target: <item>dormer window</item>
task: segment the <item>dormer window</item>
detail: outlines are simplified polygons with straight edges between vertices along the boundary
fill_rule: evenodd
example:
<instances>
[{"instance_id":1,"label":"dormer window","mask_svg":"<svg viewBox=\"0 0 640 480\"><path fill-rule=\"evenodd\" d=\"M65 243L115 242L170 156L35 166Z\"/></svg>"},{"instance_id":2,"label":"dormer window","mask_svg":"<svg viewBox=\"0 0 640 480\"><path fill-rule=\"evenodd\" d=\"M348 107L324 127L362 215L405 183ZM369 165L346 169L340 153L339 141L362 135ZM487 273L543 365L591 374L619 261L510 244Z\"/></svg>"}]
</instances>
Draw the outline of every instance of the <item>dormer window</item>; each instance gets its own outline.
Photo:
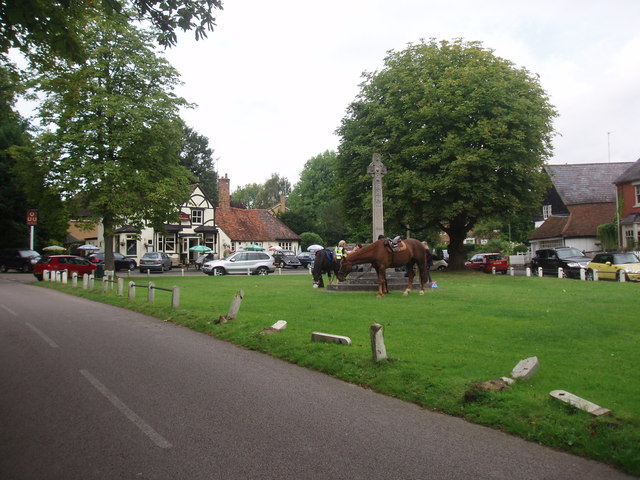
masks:
<instances>
[{"instance_id":1,"label":"dormer window","mask_svg":"<svg viewBox=\"0 0 640 480\"><path fill-rule=\"evenodd\" d=\"M640 183L634 185L635 189L635 207L640 207Z\"/></svg>"},{"instance_id":2,"label":"dormer window","mask_svg":"<svg viewBox=\"0 0 640 480\"><path fill-rule=\"evenodd\" d=\"M548 219L552 214L552 206L550 205L545 205L542 207L542 211L544 220Z\"/></svg>"}]
</instances>

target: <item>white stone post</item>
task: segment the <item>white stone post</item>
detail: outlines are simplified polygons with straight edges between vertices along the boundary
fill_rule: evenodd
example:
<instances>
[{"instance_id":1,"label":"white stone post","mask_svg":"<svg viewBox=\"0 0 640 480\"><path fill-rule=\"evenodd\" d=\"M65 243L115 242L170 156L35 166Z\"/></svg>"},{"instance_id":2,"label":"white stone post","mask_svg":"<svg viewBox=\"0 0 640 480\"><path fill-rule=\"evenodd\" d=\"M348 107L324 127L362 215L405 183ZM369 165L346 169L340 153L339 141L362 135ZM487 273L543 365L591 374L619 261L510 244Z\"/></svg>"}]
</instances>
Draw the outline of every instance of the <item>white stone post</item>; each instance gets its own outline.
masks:
<instances>
[{"instance_id":1,"label":"white stone post","mask_svg":"<svg viewBox=\"0 0 640 480\"><path fill-rule=\"evenodd\" d=\"M619 283L620 282L625 282L626 280L626 275L624 271L625 270L618 270L617 274L618 274Z\"/></svg>"},{"instance_id":2,"label":"white stone post","mask_svg":"<svg viewBox=\"0 0 640 480\"><path fill-rule=\"evenodd\" d=\"M525 272L527 277L531 277L532 273L531 269L530 267L526 267L526 268Z\"/></svg>"},{"instance_id":3,"label":"white stone post","mask_svg":"<svg viewBox=\"0 0 640 480\"><path fill-rule=\"evenodd\" d=\"M586 272L585 268L581 267L580 270L580 280L584 281L585 279L586 281Z\"/></svg>"},{"instance_id":4,"label":"white stone post","mask_svg":"<svg viewBox=\"0 0 640 480\"><path fill-rule=\"evenodd\" d=\"M496 273L496 269L494 265L491 270L492 275L495 275Z\"/></svg>"},{"instance_id":5,"label":"white stone post","mask_svg":"<svg viewBox=\"0 0 640 480\"><path fill-rule=\"evenodd\" d=\"M124 280L122 277L118 277L117 282L117 296L119 296L119 297L123 296L124 284Z\"/></svg>"},{"instance_id":6,"label":"white stone post","mask_svg":"<svg viewBox=\"0 0 640 480\"><path fill-rule=\"evenodd\" d=\"M383 326L377 323L370 326L370 333L372 353L373 359L375 362L387 359L387 355L386 348L384 343L383 330Z\"/></svg>"},{"instance_id":7,"label":"white stone post","mask_svg":"<svg viewBox=\"0 0 640 480\"><path fill-rule=\"evenodd\" d=\"M78 274L77 272L73 272L72 275L72 285L73 287L77 287L78 283Z\"/></svg>"},{"instance_id":8,"label":"white stone post","mask_svg":"<svg viewBox=\"0 0 640 480\"><path fill-rule=\"evenodd\" d=\"M178 308L180 303L180 290L179 286L173 286L172 289L172 308Z\"/></svg>"},{"instance_id":9,"label":"white stone post","mask_svg":"<svg viewBox=\"0 0 640 480\"><path fill-rule=\"evenodd\" d=\"M593 279L594 281L598 281L599 279L599 274L598 270L593 270Z\"/></svg>"},{"instance_id":10,"label":"white stone post","mask_svg":"<svg viewBox=\"0 0 640 480\"><path fill-rule=\"evenodd\" d=\"M63 284L67 284L68 282L68 270L64 270L62 273L62 277L61 280Z\"/></svg>"},{"instance_id":11,"label":"white stone post","mask_svg":"<svg viewBox=\"0 0 640 480\"><path fill-rule=\"evenodd\" d=\"M148 287L148 302L153 303L155 299L155 285L153 282L149 282Z\"/></svg>"},{"instance_id":12,"label":"white stone post","mask_svg":"<svg viewBox=\"0 0 640 480\"><path fill-rule=\"evenodd\" d=\"M83 289L88 289L89 283L89 275L87 274L83 274Z\"/></svg>"},{"instance_id":13,"label":"white stone post","mask_svg":"<svg viewBox=\"0 0 640 480\"><path fill-rule=\"evenodd\" d=\"M564 268L560 267L559 266L558 271L557 277L559 278L563 278L563 269Z\"/></svg>"},{"instance_id":14,"label":"white stone post","mask_svg":"<svg viewBox=\"0 0 640 480\"><path fill-rule=\"evenodd\" d=\"M107 293L108 293L109 286L108 281L108 279L105 275L102 280L102 292L106 294Z\"/></svg>"},{"instance_id":15,"label":"white stone post","mask_svg":"<svg viewBox=\"0 0 640 480\"><path fill-rule=\"evenodd\" d=\"M90 274L89 277L89 289L93 290L94 288L95 276L92 274Z\"/></svg>"},{"instance_id":16,"label":"white stone post","mask_svg":"<svg viewBox=\"0 0 640 480\"><path fill-rule=\"evenodd\" d=\"M538 270L538 277L543 277L543 271L542 267L539 267Z\"/></svg>"},{"instance_id":17,"label":"white stone post","mask_svg":"<svg viewBox=\"0 0 640 480\"><path fill-rule=\"evenodd\" d=\"M135 297L135 282L131 281L128 284L128 298L130 299L134 299Z\"/></svg>"},{"instance_id":18,"label":"white stone post","mask_svg":"<svg viewBox=\"0 0 640 480\"><path fill-rule=\"evenodd\" d=\"M509 272L510 276L515 276L515 274L514 267L510 266L512 267L509 267Z\"/></svg>"}]
</instances>

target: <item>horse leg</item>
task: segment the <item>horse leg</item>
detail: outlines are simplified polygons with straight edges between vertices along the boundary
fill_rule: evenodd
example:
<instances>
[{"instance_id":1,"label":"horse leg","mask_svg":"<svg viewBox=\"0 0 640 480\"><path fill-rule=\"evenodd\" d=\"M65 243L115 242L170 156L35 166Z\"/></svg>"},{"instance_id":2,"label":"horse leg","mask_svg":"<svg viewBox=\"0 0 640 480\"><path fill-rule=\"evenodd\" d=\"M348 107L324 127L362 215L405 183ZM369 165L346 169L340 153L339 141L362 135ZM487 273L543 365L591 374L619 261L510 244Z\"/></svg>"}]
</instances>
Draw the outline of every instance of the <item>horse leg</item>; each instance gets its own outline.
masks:
<instances>
[{"instance_id":1,"label":"horse leg","mask_svg":"<svg viewBox=\"0 0 640 480\"><path fill-rule=\"evenodd\" d=\"M384 268L380 267L375 270L377 270L378 280L378 292L377 297L379 298L384 296L388 291L386 283L386 271Z\"/></svg>"},{"instance_id":2,"label":"horse leg","mask_svg":"<svg viewBox=\"0 0 640 480\"><path fill-rule=\"evenodd\" d=\"M425 291L424 290L425 283L428 281L431 281L430 271L429 267L424 264L420 263L418 264L420 276L420 295L424 295Z\"/></svg>"},{"instance_id":3,"label":"horse leg","mask_svg":"<svg viewBox=\"0 0 640 480\"><path fill-rule=\"evenodd\" d=\"M411 263L407 265L408 280L408 284L403 294L403 296L407 296L411 293L412 289L412 286L415 275L414 265L415 264Z\"/></svg>"}]
</instances>

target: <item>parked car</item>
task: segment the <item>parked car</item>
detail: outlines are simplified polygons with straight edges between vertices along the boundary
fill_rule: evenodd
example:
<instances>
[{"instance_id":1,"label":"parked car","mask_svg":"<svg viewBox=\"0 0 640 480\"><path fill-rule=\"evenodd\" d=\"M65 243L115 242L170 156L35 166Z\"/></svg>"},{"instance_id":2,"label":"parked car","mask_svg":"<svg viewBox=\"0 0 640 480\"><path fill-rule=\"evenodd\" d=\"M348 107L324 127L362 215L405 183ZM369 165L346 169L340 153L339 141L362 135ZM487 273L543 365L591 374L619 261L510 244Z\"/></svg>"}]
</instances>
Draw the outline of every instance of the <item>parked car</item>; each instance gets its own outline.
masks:
<instances>
[{"instance_id":1,"label":"parked car","mask_svg":"<svg viewBox=\"0 0 640 480\"><path fill-rule=\"evenodd\" d=\"M308 268L310 264L312 268L315 257L315 251L314 253L310 252L301 252L297 257L303 267Z\"/></svg>"},{"instance_id":2,"label":"parked car","mask_svg":"<svg viewBox=\"0 0 640 480\"><path fill-rule=\"evenodd\" d=\"M41 255L36 251L22 248L4 248L0 253L0 272L5 272L10 269L17 270L23 272L32 272L35 264Z\"/></svg>"},{"instance_id":3,"label":"parked car","mask_svg":"<svg viewBox=\"0 0 640 480\"><path fill-rule=\"evenodd\" d=\"M596 254L587 267L586 276L587 280L593 280L595 270L599 279L619 280L621 275L625 275L625 280L630 281L640 281L640 260L636 254L630 252L624 253L611 253L606 252Z\"/></svg>"},{"instance_id":4,"label":"parked car","mask_svg":"<svg viewBox=\"0 0 640 480\"><path fill-rule=\"evenodd\" d=\"M293 251L286 250L280 250L272 252L272 254L276 262L276 267L283 268L287 267L296 269L302 265L300 261Z\"/></svg>"},{"instance_id":5,"label":"parked car","mask_svg":"<svg viewBox=\"0 0 640 480\"><path fill-rule=\"evenodd\" d=\"M466 267L472 270L482 271L486 273L492 273L494 267L497 274L498 273L506 274L508 269L508 261L499 253L480 253L473 256L470 260L465 263Z\"/></svg>"},{"instance_id":6,"label":"parked car","mask_svg":"<svg viewBox=\"0 0 640 480\"><path fill-rule=\"evenodd\" d=\"M436 255L433 255L431 259L432 263L431 268L433 270L440 270L440 271L444 270L449 267L447 261L440 257Z\"/></svg>"},{"instance_id":7,"label":"parked car","mask_svg":"<svg viewBox=\"0 0 640 480\"><path fill-rule=\"evenodd\" d=\"M52 271L62 271L67 270L69 274L76 271L79 276L86 274L92 274L97 270L97 265L82 257L71 255L54 255L50 256L41 256L34 266L33 271L34 276L41 282L43 279L43 273L45 270Z\"/></svg>"},{"instance_id":8,"label":"parked car","mask_svg":"<svg viewBox=\"0 0 640 480\"><path fill-rule=\"evenodd\" d=\"M137 267L137 263L135 259L126 257L120 253L114 252L114 267L116 271L121 270L127 270L134 271ZM104 265L105 259L105 253L100 252L89 255L87 258L92 262L97 265Z\"/></svg>"},{"instance_id":9,"label":"parked car","mask_svg":"<svg viewBox=\"0 0 640 480\"><path fill-rule=\"evenodd\" d=\"M260 275L267 275L274 272L276 267L276 261L273 256L263 252L242 251L233 254L223 259L214 260L204 263L202 267L203 273L210 275L221 275L238 273L239 274L246 274L248 273Z\"/></svg>"},{"instance_id":10,"label":"parked car","mask_svg":"<svg viewBox=\"0 0 640 480\"><path fill-rule=\"evenodd\" d=\"M141 273L148 271L158 271L162 273L166 270L172 270L172 261L170 257L165 253L161 252L146 252L140 260L139 269Z\"/></svg>"},{"instance_id":11,"label":"parked car","mask_svg":"<svg viewBox=\"0 0 640 480\"><path fill-rule=\"evenodd\" d=\"M557 247L555 248L541 249L536 251L531 261L532 270L537 274L538 269L542 267L543 275L558 276L558 268L563 268L563 277L580 278L580 268L586 268L591 260L591 258L587 256L581 251L573 247Z\"/></svg>"}]
</instances>

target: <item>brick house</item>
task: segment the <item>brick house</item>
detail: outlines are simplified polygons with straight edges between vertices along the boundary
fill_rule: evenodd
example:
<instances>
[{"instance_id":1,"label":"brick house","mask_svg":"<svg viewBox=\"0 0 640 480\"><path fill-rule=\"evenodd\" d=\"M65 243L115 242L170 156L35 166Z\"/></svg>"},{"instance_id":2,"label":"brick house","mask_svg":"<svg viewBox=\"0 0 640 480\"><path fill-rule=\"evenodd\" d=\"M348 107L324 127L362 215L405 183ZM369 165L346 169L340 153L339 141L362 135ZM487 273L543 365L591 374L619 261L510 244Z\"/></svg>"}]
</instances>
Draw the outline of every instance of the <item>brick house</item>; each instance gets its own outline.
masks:
<instances>
[{"instance_id":1,"label":"brick house","mask_svg":"<svg viewBox=\"0 0 640 480\"><path fill-rule=\"evenodd\" d=\"M597 235L597 229L599 225L613 222L616 214L616 189L612 183L633 164L629 162L611 163L548 165L544 168L549 176L552 184L545 196L542 207L542 216L536 219L536 229L529 237L532 251L559 246L571 246L588 253L602 250Z\"/></svg>"},{"instance_id":2,"label":"brick house","mask_svg":"<svg viewBox=\"0 0 640 480\"><path fill-rule=\"evenodd\" d=\"M617 190L620 212L619 229L619 238L621 247L626 250L640 249L640 159L630 166L618 177L614 181Z\"/></svg>"},{"instance_id":3,"label":"brick house","mask_svg":"<svg viewBox=\"0 0 640 480\"><path fill-rule=\"evenodd\" d=\"M245 246L252 245L258 245L268 250L269 246L278 246L298 253L300 246L301 237L294 232L273 215L271 211L266 209L246 209L230 207L230 179L226 175L219 179L219 201L216 210L216 224L219 233L218 240L218 250L223 256L225 251L238 250ZM281 203L283 206L285 200L281 199Z\"/></svg>"}]
</instances>

